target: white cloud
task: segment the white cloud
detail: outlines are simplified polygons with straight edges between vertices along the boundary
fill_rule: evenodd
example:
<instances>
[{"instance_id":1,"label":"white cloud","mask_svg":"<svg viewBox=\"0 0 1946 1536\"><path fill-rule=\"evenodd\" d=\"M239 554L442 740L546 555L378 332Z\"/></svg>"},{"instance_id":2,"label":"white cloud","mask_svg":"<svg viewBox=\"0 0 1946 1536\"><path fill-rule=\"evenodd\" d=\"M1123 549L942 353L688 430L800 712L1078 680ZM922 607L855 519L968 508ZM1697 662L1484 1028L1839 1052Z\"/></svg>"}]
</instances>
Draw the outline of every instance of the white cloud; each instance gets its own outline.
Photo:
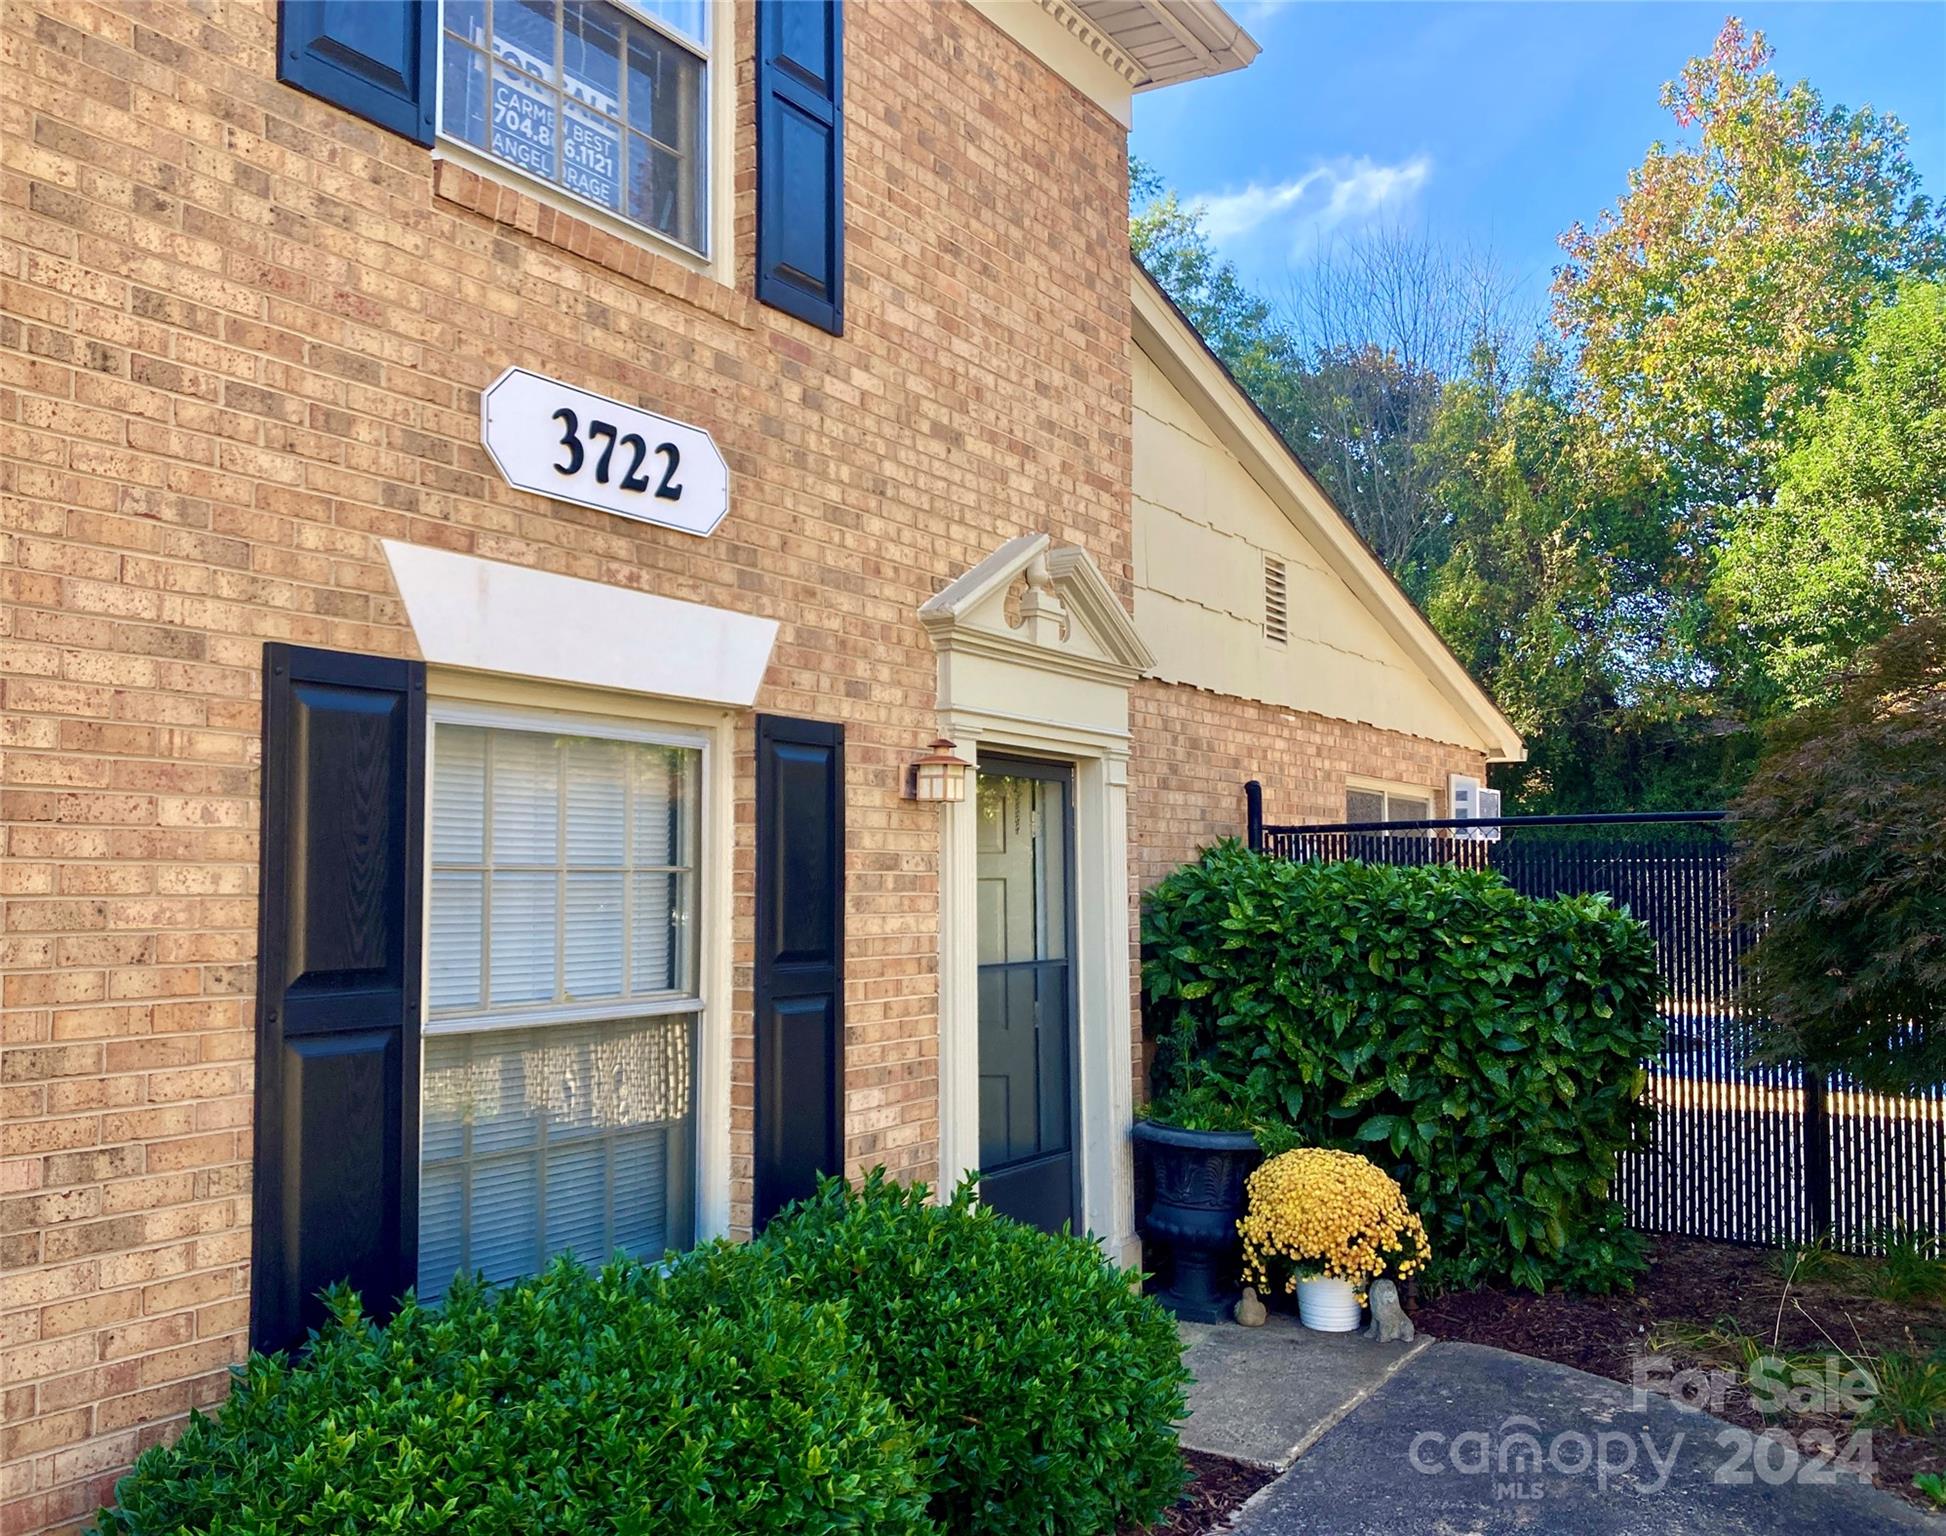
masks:
<instances>
[{"instance_id":1,"label":"white cloud","mask_svg":"<svg viewBox=\"0 0 1946 1536\"><path fill-rule=\"evenodd\" d=\"M1286 8L1294 0L1236 0L1226 7L1232 17L1248 30L1268 26L1280 11Z\"/></svg>"},{"instance_id":2,"label":"white cloud","mask_svg":"<svg viewBox=\"0 0 1946 1536\"><path fill-rule=\"evenodd\" d=\"M1252 183L1239 191L1199 196L1189 200L1201 206L1210 237L1219 245L1275 239L1279 234L1293 255L1311 246L1321 235L1348 224L1355 225L1382 215L1394 215L1413 200L1432 175L1432 158L1422 153L1397 164L1377 164L1365 156L1325 163L1289 181L1268 185Z\"/></svg>"}]
</instances>

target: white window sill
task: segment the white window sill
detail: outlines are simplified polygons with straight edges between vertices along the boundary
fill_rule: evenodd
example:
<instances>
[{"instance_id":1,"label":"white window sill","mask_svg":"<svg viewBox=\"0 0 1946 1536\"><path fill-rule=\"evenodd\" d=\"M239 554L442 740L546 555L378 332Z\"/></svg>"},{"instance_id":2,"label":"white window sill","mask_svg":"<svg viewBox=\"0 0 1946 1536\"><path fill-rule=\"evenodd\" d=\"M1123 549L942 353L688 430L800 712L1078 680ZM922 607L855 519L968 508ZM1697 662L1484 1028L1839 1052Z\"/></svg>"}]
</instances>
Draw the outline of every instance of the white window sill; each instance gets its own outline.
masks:
<instances>
[{"instance_id":1,"label":"white window sill","mask_svg":"<svg viewBox=\"0 0 1946 1536\"><path fill-rule=\"evenodd\" d=\"M440 136L431 154L435 164L445 161L509 189L563 215L582 222L629 243L635 244L685 269L731 287L735 277L722 240L716 257L707 256L645 225L639 224L460 142Z\"/></svg>"}]
</instances>

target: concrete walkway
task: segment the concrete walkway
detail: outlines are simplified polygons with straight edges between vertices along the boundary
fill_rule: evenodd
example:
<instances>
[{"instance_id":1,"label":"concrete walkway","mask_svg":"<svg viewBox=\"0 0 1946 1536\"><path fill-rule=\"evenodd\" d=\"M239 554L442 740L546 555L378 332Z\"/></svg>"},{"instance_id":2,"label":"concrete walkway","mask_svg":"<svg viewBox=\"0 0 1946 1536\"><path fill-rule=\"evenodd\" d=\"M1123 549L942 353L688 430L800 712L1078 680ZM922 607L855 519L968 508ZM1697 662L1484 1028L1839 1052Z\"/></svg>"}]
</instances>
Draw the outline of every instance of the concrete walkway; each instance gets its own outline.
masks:
<instances>
[{"instance_id":1,"label":"concrete walkway","mask_svg":"<svg viewBox=\"0 0 1946 1536\"><path fill-rule=\"evenodd\" d=\"M1308 1331L1291 1315L1274 1312L1262 1327L1249 1329L1229 1324L1178 1324L1185 1345L1184 1360L1196 1380L1188 1393L1190 1413L1178 1437L1183 1446L1282 1471L1428 1343L1378 1345L1360 1333L1332 1334Z\"/></svg>"},{"instance_id":2,"label":"concrete walkway","mask_svg":"<svg viewBox=\"0 0 1946 1536\"><path fill-rule=\"evenodd\" d=\"M1946 1533L1946 1525L1852 1474L1836 1474L1710 1416L1570 1368L1465 1343L1428 1342L1384 1350L1358 1336L1307 1335L1297 1330L1185 1329L1190 1369L1201 1371L1182 1439L1187 1446L1290 1469L1256 1496L1232 1523L1237 1536L1495 1536L1499 1533L1599 1536L1889 1536L1910 1532Z\"/></svg>"}]
</instances>

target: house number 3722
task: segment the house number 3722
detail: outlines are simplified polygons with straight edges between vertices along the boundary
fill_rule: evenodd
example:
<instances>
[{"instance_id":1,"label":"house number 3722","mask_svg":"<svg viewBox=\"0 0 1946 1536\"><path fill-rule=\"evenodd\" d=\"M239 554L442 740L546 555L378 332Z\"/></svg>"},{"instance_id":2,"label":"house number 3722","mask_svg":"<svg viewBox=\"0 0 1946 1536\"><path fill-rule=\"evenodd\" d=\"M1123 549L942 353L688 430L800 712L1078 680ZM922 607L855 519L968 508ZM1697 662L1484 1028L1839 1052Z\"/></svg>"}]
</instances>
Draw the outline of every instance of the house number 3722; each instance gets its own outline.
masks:
<instances>
[{"instance_id":1,"label":"house number 3722","mask_svg":"<svg viewBox=\"0 0 1946 1536\"><path fill-rule=\"evenodd\" d=\"M675 479L682 458L677 444L665 441L650 449L643 435L632 432L621 434L615 424L594 418L583 427L575 410L565 406L553 412L552 419L563 427L560 444L567 457L552 466L560 475L578 476L592 458L595 483L609 486L618 448L624 459L618 483L620 490L637 493L652 491L654 498L679 502L683 488ZM660 477L651 481L651 456L660 463Z\"/></svg>"},{"instance_id":2,"label":"house number 3722","mask_svg":"<svg viewBox=\"0 0 1946 1536\"><path fill-rule=\"evenodd\" d=\"M710 535L729 513L729 464L706 429L518 367L509 367L481 393L481 442L497 468L513 488L553 500L701 537ZM644 387L655 388L655 379L643 379Z\"/></svg>"}]
</instances>

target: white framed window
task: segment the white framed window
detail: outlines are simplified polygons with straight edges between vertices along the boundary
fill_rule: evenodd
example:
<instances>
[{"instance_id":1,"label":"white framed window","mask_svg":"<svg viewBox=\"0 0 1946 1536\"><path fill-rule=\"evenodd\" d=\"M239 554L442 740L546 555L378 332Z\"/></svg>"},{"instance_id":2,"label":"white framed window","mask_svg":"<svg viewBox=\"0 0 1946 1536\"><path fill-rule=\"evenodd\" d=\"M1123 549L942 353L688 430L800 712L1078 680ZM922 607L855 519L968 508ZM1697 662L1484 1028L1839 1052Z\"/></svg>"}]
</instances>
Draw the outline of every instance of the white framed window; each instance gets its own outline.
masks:
<instances>
[{"instance_id":1,"label":"white framed window","mask_svg":"<svg viewBox=\"0 0 1946 1536\"><path fill-rule=\"evenodd\" d=\"M706 745L702 738L633 726L435 705L430 756L426 1019L422 1049L419 1296L437 1301L456 1272L479 1270L495 1282L534 1272L561 1251L598 1263L618 1249L645 1258L694 1242L698 1036L705 1005L699 981L700 840Z\"/></svg>"},{"instance_id":2,"label":"white framed window","mask_svg":"<svg viewBox=\"0 0 1946 1536\"><path fill-rule=\"evenodd\" d=\"M1347 786L1345 822L1354 824L1378 822L1430 820L1435 816L1433 797L1430 790L1352 784Z\"/></svg>"},{"instance_id":3,"label":"white framed window","mask_svg":"<svg viewBox=\"0 0 1946 1536\"><path fill-rule=\"evenodd\" d=\"M705 257L709 254L711 181L709 161L711 6L704 0L441 0L438 123L441 136Z\"/></svg>"}]
</instances>

